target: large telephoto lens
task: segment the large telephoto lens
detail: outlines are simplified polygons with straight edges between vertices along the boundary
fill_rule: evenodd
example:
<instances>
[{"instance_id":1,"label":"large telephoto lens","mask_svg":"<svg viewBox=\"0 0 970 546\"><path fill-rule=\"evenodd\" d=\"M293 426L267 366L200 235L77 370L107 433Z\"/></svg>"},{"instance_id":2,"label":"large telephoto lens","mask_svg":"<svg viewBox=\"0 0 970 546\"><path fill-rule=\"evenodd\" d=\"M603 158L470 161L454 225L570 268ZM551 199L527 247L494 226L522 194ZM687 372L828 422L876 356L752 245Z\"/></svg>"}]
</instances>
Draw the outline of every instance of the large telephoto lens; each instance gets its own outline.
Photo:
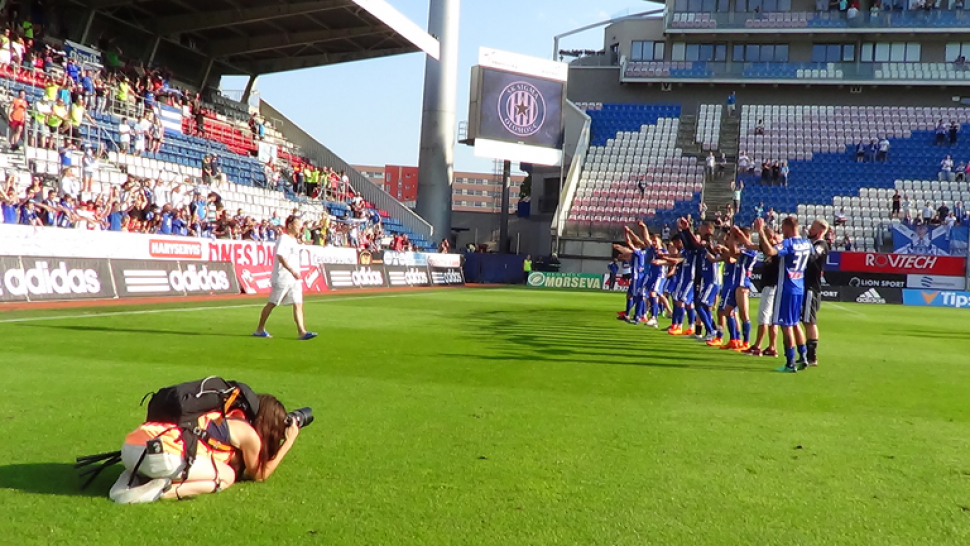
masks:
<instances>
[{"instance_id":1,"label":"large telephoto lens","mask_svg":"<svg viewBox=\"0 0 970 546\"><path fill-rule=\"evenodd\" d=\"M288 426L295 422L300 429L309 425L313 422L314 418L311 407L305 407L292 411L287 414L286 425Z\"/></svg>"}]
</instances>

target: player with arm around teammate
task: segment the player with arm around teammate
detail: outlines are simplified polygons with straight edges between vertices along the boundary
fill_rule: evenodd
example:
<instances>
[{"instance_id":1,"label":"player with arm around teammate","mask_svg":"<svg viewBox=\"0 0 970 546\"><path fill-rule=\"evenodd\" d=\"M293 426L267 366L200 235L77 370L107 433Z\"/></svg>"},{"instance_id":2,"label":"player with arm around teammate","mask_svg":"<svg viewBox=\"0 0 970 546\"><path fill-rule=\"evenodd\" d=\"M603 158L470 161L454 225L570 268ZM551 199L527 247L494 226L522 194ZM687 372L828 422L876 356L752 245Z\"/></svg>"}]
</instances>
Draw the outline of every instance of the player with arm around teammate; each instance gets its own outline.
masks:
<instances>
[{"instance_id":1,"label":"player with arm around teammate","mask_svg":"<svg viewBox=\"0 0 970 546\"><path fill-rule=\"evenodd\" d=\"M807 367L805 339L805 333L801 326L804 296L804 278L806 266L813 253L813 244L799 236L797 218L790 216L783 220L782 225L783 242L778 245L771 245L762 219L756 219L753 227L759 234L759 242L763 253L767 256L778 256L779 277L775 295L773 323L781 328L784 336L786 365L776 371L794 373ZM796 362L796 349L799 357Z\"/></svg>"},{"instance_id":2,"label":"player with arm around teammate","mask_svg":"<svg viewBox=\"0 0 970 546\"><path fill-rule=\"evenodd\" d=\"M829 250L829 245L825 240L830 227L825 219L816 219L810 227L808 235L813 247L813 254L806 267L805 276L805 295L802 319L806 332L806 354L808 366L817 366L817 351L819 336L817 318L821 303L821 284L824 268Z\"/></svg>"},{"instance_id":3,"label":"player with arm around teammate","mask_svg":"<svg viewBox=\"0 0 970 546\"><path fill-rule=\"evenodd\" d=\"M725 238L724 245L716 246L717 254L711 258L712 262L724 264L719 304L718 308L719 330L714 339L708 342L708 346L713 346L725 350L741 350L742 345L740 337L740 332L737 326L735 310L737 306L736 301L740 267L737 260L737 245L734 232L730 231ZM725 328L728 336L728 342L721 344Z\"/></svg>"},{"instance_id":4,"label":"player with arm around teammate","mask_svg":"<svg viewBox=\"0 0 970 546\"><path fill-rule=\"evenodd\" d=\"M689 248L694 252L695 268L695 281L694 304L696 309L697 321L695 328L696 336L699 341L712 341L715 337L715 329L713 319L712 310L715 306L720 288L719 266L712 260L713 238L713 224L704 221L700 226L696 235L691 231L689 222L685 219L679 219L678 224L685 247ZM703 326L704 333L700 332Z\"/></svg>"},{"instance_id":5,"label":"player with arm around teammate","mask_svg":"<svg viewBox=\"0 0 970 546\"><path fill-rule=\"evenodd\" d=\"M759 301L757 336L755 342L743 353L754 356L777 357L776 345L778 328L773 323L773 308L779 272L777 256L766 256L763 264L760 289L761 297ZM765 229L772 245L778 245L783 240L779 234L770 229ZM760 347L767 334L768 344L763 351Z\"/></svg>"},{"instance_id":6,"label":"player with arm around teammate","mask_svg":"<svg viewBox=\"0 0 970 546\"><path fill-rule=\"evenodd\" d=\"M735 226L732 229L735 235L734 239L737 243L738 277L738 284L735 297L741 328L742 350L747 350L750 346L750 334L751 328L749 298L751 287L751 277L754 266L757 260L757 245L753 244L750 237L752 231L748 228L742 229Z\"/></svg>"},{"instance_id":7,"label":"player with arm around teammate","mask_svg":"<svg viewBox=\"0 0 970 546\"><path fill-rule=\"evenodd\" d=\"M272 337L265 329L265 325L274 308L280 305L291 305L293 309L293 317L297 327L300 340L308 340L317 337L318 333L306 331L304 324L302 286L302 280L300 272L300 251L297 237L302 233L303 223L297 215L292 215L285 221L285 230L280 236L276 246L274 267L271 280L272 290L267 303L262 310L257 328L252 336L266 338Z\"/></svg>"},{"instance_id":8,"label":"player with arm around teammate","mask_svg":"<svg viewBox=\"0 0 970 546\"><path fill-rule=\"evenodd\" d=\"M643 239L634 234L629 227L624 227L626 245L614 245L614 249L619 253L620 259L631 263L631 277L626 312L627 322L634 324L644 320L645 306L645 291L646 279L645 262L651 254L646 248L646 244ZM645 237L649 240L648 234L645 225L641 222L641 229Z\"/></svg>"}]
</instances>

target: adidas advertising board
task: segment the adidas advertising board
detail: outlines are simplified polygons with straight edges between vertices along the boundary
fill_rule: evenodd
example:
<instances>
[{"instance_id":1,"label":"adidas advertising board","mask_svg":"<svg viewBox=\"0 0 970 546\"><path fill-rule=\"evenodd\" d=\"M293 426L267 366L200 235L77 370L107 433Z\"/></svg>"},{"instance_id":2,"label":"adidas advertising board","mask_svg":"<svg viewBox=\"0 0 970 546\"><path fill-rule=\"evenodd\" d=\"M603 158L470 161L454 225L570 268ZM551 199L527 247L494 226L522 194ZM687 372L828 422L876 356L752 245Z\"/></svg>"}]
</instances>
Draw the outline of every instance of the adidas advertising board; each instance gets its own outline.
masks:
<instances>
[{"instance_id":1,"label":"adidas advertising board","mask_svg":"<svg viewBox=\"0 0 970 546\"><path fill-rule=\"evenodd\" d=\"M860 287L840 287L841 302L876 304L901 304L903 300L902 289L896 288L880 288L872 287L868 288Z\"/></svg>"},{"instance_id":2,"label":"adidas advertising board","mask_svg":"<svg viewBox=\"0 0 970 546\"><path fill-rule=\"evenodd\" d=\"M55 301L85 299L111 298L115 295L108 260L64 258L30 257L2 257L0 261L0 301Z\"/></svg>"},{"instance_id":3,"label":"adidas advertising board","mask_svg":"<svg viewBox=\"0 0 970 546\"><path fill-rule=\"evenodd\" d=\"M201 295L220 294L239 294L240 290L233 266L229 263L205 262L188 262L129 260L111 260L112 270L118 296L122 298L131 297Z\"/></svg>"},{"instance_id":4,"label":"adidas advertising board","mask_svg":"<svg viewBox=\"0 0 970 546\"><path fill-rule=\"evenodd\" d=\"M359 267L355 266L336 264L324 266L329 286L334 290L365 288L378 288L387 286L386 278L383 267L379 266L363 266Z\"/></svg>"},{"instance_id":5,"label":"adidas advertising board","mask_svg":"<svg viewBox=\"0 0 970 546\"><path fill-rule=\"evenodd\" d=\"M462 269L459 267L435 267L433 266L429 268L433 285L437 286L444 285L450 286L459 285L464 285L464 278Z\"/></svg>"},{"instance_id":6,"label":"adidas advertising board","mask_svg":"<svg viewBox=\"0 0 970 546\"><path fill-rule=\"evenodd\" d=\"M385 266L385 271L390 287L413 287L418 286L422 287L431 286L431 278L427 268L423 267L411 267Z\"/></svg>"}]
</instances>

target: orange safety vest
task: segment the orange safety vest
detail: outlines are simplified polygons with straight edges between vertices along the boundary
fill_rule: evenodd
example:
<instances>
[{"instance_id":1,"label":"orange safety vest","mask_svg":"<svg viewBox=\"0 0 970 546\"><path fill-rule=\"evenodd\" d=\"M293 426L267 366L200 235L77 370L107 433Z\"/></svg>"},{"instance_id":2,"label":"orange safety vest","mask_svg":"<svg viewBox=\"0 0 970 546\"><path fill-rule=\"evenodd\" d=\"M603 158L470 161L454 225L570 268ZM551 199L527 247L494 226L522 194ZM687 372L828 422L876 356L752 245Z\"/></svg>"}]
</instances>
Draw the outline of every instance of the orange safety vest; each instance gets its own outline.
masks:
<instances>
[{"instance_id":1,"label":"orange safety vest","mask_svg":"<svg viewBox=\"0 0 970 546\"><path fill-rule=\"evenodd\" d=\"M199 428L207 433L206 439L198 441L196 454L197 459L204 457L228 465L237 449L230 444L229 432L227 418L237 418L246 419L243 410L233 409L224 416L222 412L217 410L205 414L199 417L198 424ZM161 440L164 451L181 456L184 455L184 442L179 428L173 424L169 423L145 422L126 436L125 445L145 446L149 441L157 438Z\"/></svg>"}]
</instances>

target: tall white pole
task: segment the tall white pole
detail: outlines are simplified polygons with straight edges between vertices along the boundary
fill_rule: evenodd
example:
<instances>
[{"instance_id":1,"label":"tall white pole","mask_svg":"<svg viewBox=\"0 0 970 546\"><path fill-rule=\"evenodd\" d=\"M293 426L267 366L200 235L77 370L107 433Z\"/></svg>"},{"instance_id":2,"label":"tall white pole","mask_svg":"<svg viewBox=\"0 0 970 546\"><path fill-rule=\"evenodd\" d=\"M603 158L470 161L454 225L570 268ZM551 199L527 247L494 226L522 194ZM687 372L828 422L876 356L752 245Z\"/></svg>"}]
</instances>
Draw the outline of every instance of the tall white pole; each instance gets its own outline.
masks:
<instances>
[{"instance_id":1,"label":"tall white pole","mask_svg":"<svg viewBox=\"0 0 970 546\"><path fill-rule=\"evenodd\" d=\"M458 65L458 43L460 0L430 0L428 32L440 41L440 61L427 56L426 61L418 178L417 213L432 225L434 239L439 240L451 237L451 228L453 165L454 156Z\"/></svg>"}]
</instances>

